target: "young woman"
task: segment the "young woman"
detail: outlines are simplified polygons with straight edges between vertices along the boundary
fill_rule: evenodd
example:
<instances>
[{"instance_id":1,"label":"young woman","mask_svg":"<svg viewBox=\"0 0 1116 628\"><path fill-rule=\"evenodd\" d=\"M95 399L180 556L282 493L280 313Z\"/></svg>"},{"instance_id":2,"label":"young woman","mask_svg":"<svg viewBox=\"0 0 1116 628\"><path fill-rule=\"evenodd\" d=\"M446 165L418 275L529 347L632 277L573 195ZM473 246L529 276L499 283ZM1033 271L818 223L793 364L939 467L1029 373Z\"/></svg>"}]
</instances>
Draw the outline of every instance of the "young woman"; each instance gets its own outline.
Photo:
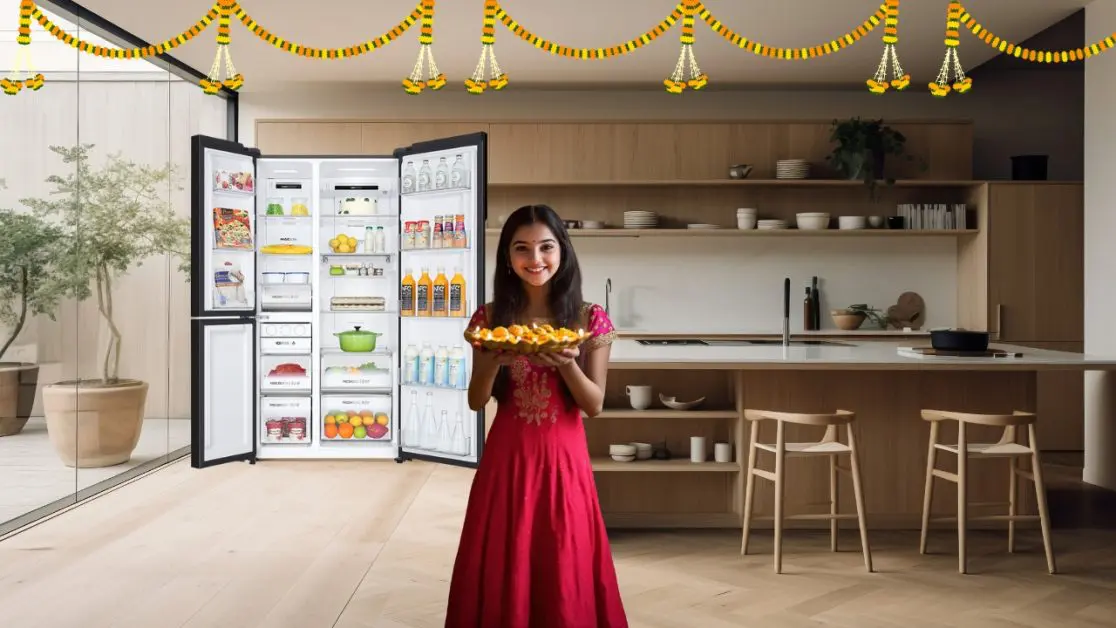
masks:
<instances>
[{"instance_id":1,"label":"young woman","mask_svg":"<svg viewBox=\"0 0 1116 628\"><path fill-rule=\"evenodd\" d=\"M469 406L480 411L493 396L499 406L472 487L452 578L446 622L447 628L626 628L627 624L597 495L581 415L592 417L602 410L610 348L615 332L602 307L582 302L580 268L565 227L553 209L541 204L516 209L503 226L496 254L493 303L480 307L468 325L492 328L514 324L544 323L589 331L592 336L577 349L523 358L474 348Z\"/></svg>"}]
</instances>

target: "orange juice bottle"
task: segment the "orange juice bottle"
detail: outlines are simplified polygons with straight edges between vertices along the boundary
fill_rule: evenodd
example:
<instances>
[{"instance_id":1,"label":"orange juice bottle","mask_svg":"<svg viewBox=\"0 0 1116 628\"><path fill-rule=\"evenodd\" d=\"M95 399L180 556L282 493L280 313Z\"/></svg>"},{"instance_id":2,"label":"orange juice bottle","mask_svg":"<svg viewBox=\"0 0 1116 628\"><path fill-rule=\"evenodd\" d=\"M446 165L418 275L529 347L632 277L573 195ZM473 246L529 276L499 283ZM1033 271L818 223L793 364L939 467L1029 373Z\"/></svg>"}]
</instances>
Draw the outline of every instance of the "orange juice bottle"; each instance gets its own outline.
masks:
<instances>
[{"instance_id":1,"label":"orange juice bottle","mask_svg":"<svg viewBox=\"0 0 1116 628\"><path fill-rule=\"evenodd\" d=\"M427 317L431 315L431 303L432 281L427 271L424 267L421 271L421 275L416 285L415 311L417 316L422 317Z\"/></svg>"},{"instance_id":2,"label":"orange juice bottle","mask_svg":"<svg viewBox=\"0 0 1116 628\"><path fill-rule=\"evenodd\" d=\"M433 317L445 317L447 314L447 299L449 288L449 284L442 267L438 267L436 276L433 281L431 295L431 309Z\"/></svg>"},{"instance_id":3,"label":"orange juice bottle","mask_svg":"<svg viewBox=\"0 0 1116 628\"><path fill-rule=\"evenodd\" d=\"M464 318L466 315L466 282L459 268L455 268L453 278L450 280L448 302L448 315L451 317Z\"/></svg>"},{"instance_id":4,"label":"orange juice bottle","mask_svg":"<svg viewBox=\"0 0 1116 628\"><path fill-rule=\"evenodd\" d=\"M404 278L402 279L400 293L400 315L409 317L415 316L416 283L413 277L412 269L406 269Z\"/></svg>"}]
</instances>

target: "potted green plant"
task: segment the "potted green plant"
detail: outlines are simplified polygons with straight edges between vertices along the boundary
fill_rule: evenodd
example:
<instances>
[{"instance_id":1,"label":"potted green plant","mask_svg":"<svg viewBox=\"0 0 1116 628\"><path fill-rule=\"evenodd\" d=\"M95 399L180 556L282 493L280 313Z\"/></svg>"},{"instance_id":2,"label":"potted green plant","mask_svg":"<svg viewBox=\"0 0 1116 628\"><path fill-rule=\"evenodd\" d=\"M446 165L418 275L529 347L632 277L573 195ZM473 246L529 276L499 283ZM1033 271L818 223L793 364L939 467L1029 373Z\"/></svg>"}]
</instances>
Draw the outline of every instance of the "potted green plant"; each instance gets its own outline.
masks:
<instances>
[{"instance_id":1,"label":"potted green plant","mask_svg":"<svg viewBox=\"0 0 1116 628\"><path fill-rule=\"evenodd\" d=\"M831 130L830 142L836 144L827 159L828 163L841 175L850 180L862 180L868 188L870 196L874 199L877 185L880 179L893 184L893 179L886 179L886 165L888 156L910 158L905 153L906 136L884 124L882 120L863 120L857 117L841 121L834 120Z\"/></svg>"},{"instance_id":2,"label":"potted green plant","mask_svg":"<svg viewBox=\"0 0 1116 628\"><path fill-rule=\"evenodd\" d=\"M0 325L6 332L0 339L0 437L18 434L27 423L33 403L39 367L35 364L3 361L31 316L44 315L53 320L59 303L68 293L65 277L60 273L59 247L61 231L34 215L17 213L9 209L0 210Z\"/></svg>"},{"instance_id":3,"label":"potted green plant","mask_svg":"<svg viewBox=\"0 0 1116 628\"><path fill-rule=\"evenodd\" d=\"M50 147L66 165L66 176L53 175L46 180L55 187L49 198L22 200L37 216L55 225L62 233L61 265L72 293L80 302L93 297L108 335L99 378L60 382L43 387L43 408L51 441L65 464L81 468L111 466L128 461L138 441L144 417L148 384L142 380L120 378L120 359L123 334L114 317L113 287L121 276L153 256L168 255L179 260L178 270L189 273L190 222L176 215L169 197L176 185L174 167L154 168L136 164L115 154L109 156L103 165L94 165L91 158L92 144L72 147Z\"/></svg>"}]
</instances>

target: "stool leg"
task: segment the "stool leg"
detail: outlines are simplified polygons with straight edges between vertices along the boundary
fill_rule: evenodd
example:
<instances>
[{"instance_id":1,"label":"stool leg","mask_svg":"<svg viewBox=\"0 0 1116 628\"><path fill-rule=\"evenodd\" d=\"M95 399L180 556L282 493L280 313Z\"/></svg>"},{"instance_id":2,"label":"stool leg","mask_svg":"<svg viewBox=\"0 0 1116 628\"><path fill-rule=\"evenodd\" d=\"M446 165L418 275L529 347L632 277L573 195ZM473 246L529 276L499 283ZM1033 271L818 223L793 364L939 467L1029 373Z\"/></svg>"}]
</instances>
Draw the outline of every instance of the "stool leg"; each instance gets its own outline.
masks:
<instances>
[{"instance_id":1,"label":"stool leg","mask_svg":"<svg viewBox=\"0 0 1116 628\"><path fill-rule=\"evenodd\" d=\"M927 554L928 531L929 521L931 516L934 482L933 472L936 467L937 447L939 427L938 420L930 423L930 433L924 490L924 494L920 540L920 554Z\"/></svg>"},{"instance_id":2,"label":"stool leg","mask_svg":"<svg viewBox=\"0 0 1116 628\"><path fill-rule=\"evenodd\" d=\"M958 544L958 569L961 574L967 573L967 474L968 460L967 449L966 426L965 422L958 422L958 441L957 448L958 454L957 471L957 522Z\"/></svg>"},{"instance_id":3,"label":"stool leg","mask_svg":"<svg viewBox=\"0 0 1116 628\"><path fill-rule=\"evenodd\" d=\"M1044 547L1049 573L1053 574L1057 573L1051 537L1049 516L1047 504L1045 486L1042 473L1040 456L1036 433L1036 428L1033 424L1029 426L1028 440L1032 453L1032 473L1035 487Z\"/></svg>"},{"instance_id":4,"label":"stool leg","mask_svg":"<svg viewBox=\"0 0 1116 628\"><path fill-rule=\"evenodd\" d=\"M774 569L777 574L782 573L782 545L783 523L784 488L785 429L784 421L777 421L777 440L775 460L774 548Z\"/></svg>"},{"instance_id":5,"label":"stool leg","mask_svg":"<svg viewBox=\"0 0 1116 628\"><path fill-rule=\"evenodd\" d=\"M850 467L854 491L854 498L856 506L863 555L866 568L869 572L873 571L870 547L868 539L866 517L859 462L858 452L853 428L851 424L846 426L850 451Z\"/></svg>"},{"instance_id":6,"label":"stool leg","mask_svg":"<svg viewBox=\"0 0 1116 628\"><path fill-rule=\"evenodd\" d=\"M830 515L833 517L830 522L831 542L831 552L838 552L838 521L836 517L838 514L838 487L837 456L833 454L828 456L829 460L830 492Z\"/></svg>"},{"instance_id":7,"label":"stool leg","mask_svg":"<svg viewBox=\"0 0 1116 628\"><path fill-rule=\"evenodd\" d=\"M741 556L747 553L750 536L750 527L752 519L754 498L755 480L754 472L757 454L756 443L758 439L759 427L759 421L751 421L748 458L746 473L746 483L744 507L741 552Z\"/></svg>"},{"instance_id":8,"label":"stool leg","mask_svg":"<svg viewBox=\"0 0 1116 628\"><path fill-rule=\"evenodd\" d=\"M1018 464L1018 458L1013 456L1008 459L1009 463L1009 492L1008 513L1009 517L1008 526L1008 553L1015 553L1016 523L1014 519L1018 512L1017 506L1018 484L1018 478L1017 474Z\"/></svg>"}]
</instances>

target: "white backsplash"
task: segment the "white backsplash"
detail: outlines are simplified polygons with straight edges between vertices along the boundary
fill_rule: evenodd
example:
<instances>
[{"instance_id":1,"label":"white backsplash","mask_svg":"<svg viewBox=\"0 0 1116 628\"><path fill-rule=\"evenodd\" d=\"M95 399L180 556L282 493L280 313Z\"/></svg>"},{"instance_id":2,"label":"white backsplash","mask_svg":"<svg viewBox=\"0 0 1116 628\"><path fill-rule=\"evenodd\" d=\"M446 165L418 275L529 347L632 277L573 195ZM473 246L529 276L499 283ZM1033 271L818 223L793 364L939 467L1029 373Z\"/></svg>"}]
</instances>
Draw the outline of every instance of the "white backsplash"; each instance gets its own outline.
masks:
<instances>
[{"instance_id":1,"label":"white backsplash","mask_svg":"<svg viewBox=\"0 0 1116 628\"><path fill-rule=\"evenodd\" d=\"M617 328L659 332L776 333L781 332L783 278L791 277L791 332L801 331L804 291L812 276L819 276L823 329L835 329L827 311L857 303L867 303L882 310L895 303L901 293L911 291L920 294L926 303L927 327L954 326L956 319L957 241L949 237L878 237L848 238L804 237L740 238L700 237L688 238L667 237L661 238L576 238L574 242L583 273L583 290L586 300L604 305L605 278L612 278L611 317ZM491 296L491 277L495 251L488 250L486 285ZM488 246L495 246L496 238L488 238Z\"/></svg>"}]
</instances>

